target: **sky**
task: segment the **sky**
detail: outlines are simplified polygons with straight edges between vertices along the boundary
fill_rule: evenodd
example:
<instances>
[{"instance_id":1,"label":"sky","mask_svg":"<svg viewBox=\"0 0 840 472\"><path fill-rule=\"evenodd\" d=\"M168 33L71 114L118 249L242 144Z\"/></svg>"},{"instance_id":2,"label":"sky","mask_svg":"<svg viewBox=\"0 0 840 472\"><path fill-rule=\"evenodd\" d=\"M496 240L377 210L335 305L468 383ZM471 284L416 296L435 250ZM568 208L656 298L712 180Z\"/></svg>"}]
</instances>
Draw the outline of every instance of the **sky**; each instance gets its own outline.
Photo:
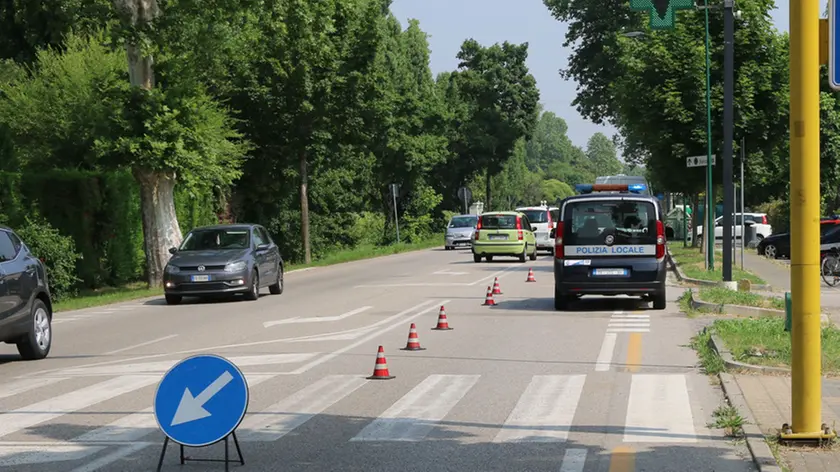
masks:
<instances>
[{"instance_id":1,"label":"sky","mask_svg":"<svg viewBox=\"0 0 840 472\"><path fill-rule=\"evenodd\" d=\"M599 131L611 137L615 132L615 128L596 125L581 117L572 105L576 92L576 84L560 77L559 70L566 67L569 50L563 47L567 27L553 18L541 0L394 0L390 8L405 29L410 18L419 20L421 28L428 34L431 53L431 67L433 74L456 69L458 64L456 56L464 39L473 38L483 45L506 41L517 43L529 42L528 66L537 81L541 96L541 102L546 109L565 119L568 125L568 135L574 144L584 148L590 136ZM777 7L770 14L779 31L789 31L789 0L777 1Z\"/></svg>"}]
</instances>

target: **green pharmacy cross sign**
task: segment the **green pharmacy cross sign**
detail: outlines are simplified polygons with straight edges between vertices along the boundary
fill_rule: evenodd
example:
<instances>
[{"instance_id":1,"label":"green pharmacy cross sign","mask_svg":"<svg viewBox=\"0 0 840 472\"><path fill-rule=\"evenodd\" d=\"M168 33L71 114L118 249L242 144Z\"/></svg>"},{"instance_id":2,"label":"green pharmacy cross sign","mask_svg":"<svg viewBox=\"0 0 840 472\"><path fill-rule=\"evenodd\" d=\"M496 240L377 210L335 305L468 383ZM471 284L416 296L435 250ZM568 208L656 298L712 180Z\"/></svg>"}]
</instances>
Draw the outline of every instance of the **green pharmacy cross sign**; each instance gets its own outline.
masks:
<instances>
[{"instance_id":1,"label":"green pharmacy cross sign","mask_svg":"<svg viewBox=\"0 0 840 472\"><path fill-rule=\"evenodd\" d=\"M675 25L675 10L690 9L694 8L694 0L630 0L630 8L635 11L650 11L650 29L657 30L673 29Z\"/></svg>"}]
</instances>

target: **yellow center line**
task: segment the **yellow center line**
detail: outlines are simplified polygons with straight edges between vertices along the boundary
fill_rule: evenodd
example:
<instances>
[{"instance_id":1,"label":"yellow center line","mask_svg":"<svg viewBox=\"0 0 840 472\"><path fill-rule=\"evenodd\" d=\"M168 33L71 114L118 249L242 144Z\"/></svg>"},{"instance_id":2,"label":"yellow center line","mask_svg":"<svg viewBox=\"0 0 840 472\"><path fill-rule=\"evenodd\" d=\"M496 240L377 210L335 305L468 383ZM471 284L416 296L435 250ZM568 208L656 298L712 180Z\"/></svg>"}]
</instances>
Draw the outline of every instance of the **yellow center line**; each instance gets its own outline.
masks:
<instances>
[{"instance_id":1,"label":"yellow center line","mask_svg":"<svg viewBox=\"0 0 840 472\"><path fill-rule=\"evenodd\" d=\"M627 371L632 372L638 372L641 364L642 348L642 333L638 333L634 332L629 334L628 347L627 346L626 365Z\"/></svg>"},{"instance_id":2,"label":"yellow center line","mask_svg":"<svg viewBox=\"0 0 840 472\"><path fill-rule=\"evenodd\" d=\"M612 450L610 462L609 472L634 472L635 468L635 453L634 449L628 446L619 446Z\"/></svg>"}]
</instances>

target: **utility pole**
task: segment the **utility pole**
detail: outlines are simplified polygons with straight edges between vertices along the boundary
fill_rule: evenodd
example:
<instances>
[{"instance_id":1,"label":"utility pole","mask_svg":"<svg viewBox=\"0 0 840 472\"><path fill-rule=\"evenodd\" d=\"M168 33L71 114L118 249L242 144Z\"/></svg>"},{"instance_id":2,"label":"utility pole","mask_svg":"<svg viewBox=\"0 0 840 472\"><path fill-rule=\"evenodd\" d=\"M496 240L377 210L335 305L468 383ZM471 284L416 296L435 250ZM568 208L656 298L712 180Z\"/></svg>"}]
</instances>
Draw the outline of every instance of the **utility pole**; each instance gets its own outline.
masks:
<instances>
[{"instance_id":1,"label":"utility pole","mask_svg":"<svg viewBox=\"0 0 840 472\"><path fill-rule=\"evenodd\" d=\"M733 167L734 90L734 0L724 0L724 69L723 150L723 184L724 188L722 225L723 233L722 278L724 282L730 282L732 278L732 232L734 208Z\"/></svg>"},{"instance_id":2,"label":"utility pole","mask_svg":"<svg viewBox=\"0 0 840 472\"><path fill-rule=\"evenodd\" d=\"M745 170L745 140L742 136L741 145L741 166L740 171L741 181L740 185L741 213L741 255L740 259L741 263L741 270L744 270L744 253L747 243L745 239L746 233L745 207L744 196Z\"/></svg>"}]
</instances>

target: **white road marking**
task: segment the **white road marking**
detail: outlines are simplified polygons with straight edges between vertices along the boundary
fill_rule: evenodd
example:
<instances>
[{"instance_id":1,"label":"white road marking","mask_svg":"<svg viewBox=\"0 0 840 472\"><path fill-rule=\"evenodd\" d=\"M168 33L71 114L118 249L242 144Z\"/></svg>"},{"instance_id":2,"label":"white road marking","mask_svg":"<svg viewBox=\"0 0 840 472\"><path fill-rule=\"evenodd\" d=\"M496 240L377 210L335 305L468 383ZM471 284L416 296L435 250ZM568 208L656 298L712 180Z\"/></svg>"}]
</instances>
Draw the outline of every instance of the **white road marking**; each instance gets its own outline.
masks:
<instances>
[{"instance_id":1,"label":"white road marking","mask_svg":"<svg viewBox=\"0 0 840 472\"><path fill-rule=\"evenodd\" d=\"M0 399L6 398L33 390L42 388L61 381L66 380L66 378L60 377L35 377L31 378L25 378L5 384L0 387Z\"/></svg>"},{"instance_id":2,"label":"white road marking","mask_svg":"<svg viewBox=\"0 0 840 472\"><path fill-rule=\"evenodd\" d=\"M565 451L563 460L561 464L560 472L583 472L587 455L587 449L581 448L572 448Z\"/></svg>"},{"instance_id":3,"label":"white road marking","mask_svg":"<svg viewBox=\"0 0 840 472\"><path fill-rule=\"evenodd\" d=\"M366 306L335 316L302 318L296 317L280 320L263 322L265 328L281 324L296 323L323 322L329 322L342 320L363 312L373 308L372 306Z\"/></svg>"},{"instance_id":4,"label":"white road marking","mask_svg":"<svg viewBox=\"0 0 840 472\"><path fill-rule=\"evenodd\" d=\"M17 466L79 460L99 452L105 448L105 446L98 446L75 444L56 445L46 448L42 445L38 444L18 444L12 445L0 444L0 467L4 467Z\"/></svg>"},{"instance_id":5,"label":"white road marking","mask_svg":"<svg viewBox=\"0 0 840 472\"><path fill-rule=\"evenodd\" d=\"M611 327L647 327L651 326L649 322L610 322L608 326Z\"/></svg>"},{"instance_id":6,"label":"white road marking","mask_svg":"<svg viewBox=\"0 0 840 472\"><path fill-rule=\"evenodd\" d=\"M608 332L613 333L641 333L650 332L650 329L644 328L623 328L617 327L619 328L608 328Z\"/></svg>"},{"instance_id":7,"label":"white road marking","mask_svg":"<svg viewBox=\"0 0 840 472\"><path fill-rule=\"evenodd\" d=\"M617 339L617 333L606 333L595 366L595 371L601 372L610 371L611 363L613 357Z\"/></svg>"},{"instance_id":8,"label":"white road marking","mask_svg":"<svg viewBox=\"0 0 840 472\"><path fill-rule=\"evenodd\" d=\"M436 301L432 299L431 306L428 306L430 301L424 302L384 320L381 323L399 318L399 322L378 330L363 338L342 348L325 355L291 372L290 375L302 374L310 369L329 361L341 354L357 347L400 326L404 326L404 323L437 309L438 306L445 305L449 300ZM427 307L427 308L415 314L410 313L422 307Z\"/></svg>"},{"instance_id":9,"label":"white road marking","mask_svg":"<svg viewBox=\"0 0 840 472\"><path fill-rule=\"evenodd\" d=\"M688 394L685 375L681 374L634 374L632 378L625 424L624 442L669 443L693 443L697 442L692 411Z\"/></svg>"},{"instance_id":10,"label":"white road marking","mask_svg":"<svg viewBox=\"0 0 840 472\"><path fill-rule=\"evenodd\" d=\"M538 375L534 377L495 438L493 442L566 442L582 392L586 378L585 374L579 375Z\"/></svg>"},{"instance_id":11,"label":"white road marking","mask_svg":"<svg viewBox=\"0 0 840 472\"><path fill-rule=\"evenodd\" d=\"M70 442L86 443L107 442L131 442L138 441L149 434L159 431L154 415L153 406L135 413L124 416L104 426L100 427L71 439ZM275 377L277 375L245 374L249 389Z\"/></svg>"},{"instance_id":12,"label":"white road marking","mask_svg":"<svg viewBox=\"0 0 840 472\"><path fill-rule=\"evenodd\" d=\"M354 288L376 288L399 287L441 287L464 286L474 286L485 281L494 279L496 277L502 277L504 273L522 266L514 265L469 283L456 283L452 282L446 283L412 283L390 284L371 284L354 286Z\"/></svg>"},{"instance_id":13,"label":"white road marking","mask_svg":"<svg viewBox=\"0 0 840 472\"><path fill-rule=\"evenodd\" d=\"M147 443L139 443L125 446L107 455L97 459L89 463L73 469L71 472L93 472L132 454L151 445Z\"/></svg>"},{"instance_id":14,"label":"white road marking","mask_svg":"<svg viewBox=\"0 0 840 472\"><path fill-rule=\"evenodd\" d=\"M374 421L370 423L350 441L419 441L426 437L429 433L467 393L479 379L481 375L431 375L395 403Z\"/></svg>"},{"instance_id":15,"label":"white road marking","mask_svg":"<svg viewBox=\"0 0 840 472\"><path fill-rule=\"evenodd\" d=\"M471 273L467 272L454 272L450 271L447 269L442 269L444 270L437 271L432 273L432 275L454 275L452 276L468 275Z\"/></svg>"},{"instance_id":16,"label":"white road marking","mask_svg":"<svg viewBox=\"0 0 840 472\"><path fill-rule=\"evenodd\" d=\"M620 311L616 311L612 316L608 324L607 333L641 333L650 331L650 315L644 314L626 314Z\"/></svg>"},{"instance_id":17,"label":"white road marking","mask_svg":"<svg viewBox=\"0 0 840 472\"><path fill-rule=\"evenodd\" d=\"M332 375L324 378L313 384L308 386L264 410L246 417L238 429L238 438L242 441L276 441L355 391L368 381L362 376L338 375Z\"/></svg>"},{"instance_id":18,"label":"white road marking","mask_svg":"<svg viewBox=\"0 0 840 472\"><path fill-rule=\"evenodd\" d=\"M104 353L103 355L111 355L127 351L146 346L167 340L179 336L176 334L171 334L173 335L166 336L149 341L126 347L112 351Z\"/></svg>"},{"instance_id":19,"label":"white road marking","mask_svg":"<svg viewBox=\"0 0 840 472\"><path fill-rule=\"evenodd\" d=\"M120 375L164 373L181 360L175 359L171 360L97 367L84 367L67 369L63 371L69 376L114 375ZM268 355L240 356L227 357L230 361L240 367L297 363L306 361L320 354L315 352L313 353L291 353Z\"/></svg>"},{"instance_id":20,"label":"white road marking","mask_svg":"<svg viewBox=\"0 0 840 472\"><path fill-rule=\"evenodd\" d=\"M612 319L641 319L648 320L650 319L650 315L638 314L623 314L619 312L612 314Z\"/></svg>"},{"instance_id":21,"label":"white road marking","mask_svg":"<svg viewBox=\"0 0 840 472\"><path fill-rule=\"evenodd\" d=\"M20 408L13 411L0 413L0 437L15 433L22 430L89 407L93 405L142 388L154 384L160 380L159 376L123 376L115 378Z\"/></svg>"}]
</instances>

